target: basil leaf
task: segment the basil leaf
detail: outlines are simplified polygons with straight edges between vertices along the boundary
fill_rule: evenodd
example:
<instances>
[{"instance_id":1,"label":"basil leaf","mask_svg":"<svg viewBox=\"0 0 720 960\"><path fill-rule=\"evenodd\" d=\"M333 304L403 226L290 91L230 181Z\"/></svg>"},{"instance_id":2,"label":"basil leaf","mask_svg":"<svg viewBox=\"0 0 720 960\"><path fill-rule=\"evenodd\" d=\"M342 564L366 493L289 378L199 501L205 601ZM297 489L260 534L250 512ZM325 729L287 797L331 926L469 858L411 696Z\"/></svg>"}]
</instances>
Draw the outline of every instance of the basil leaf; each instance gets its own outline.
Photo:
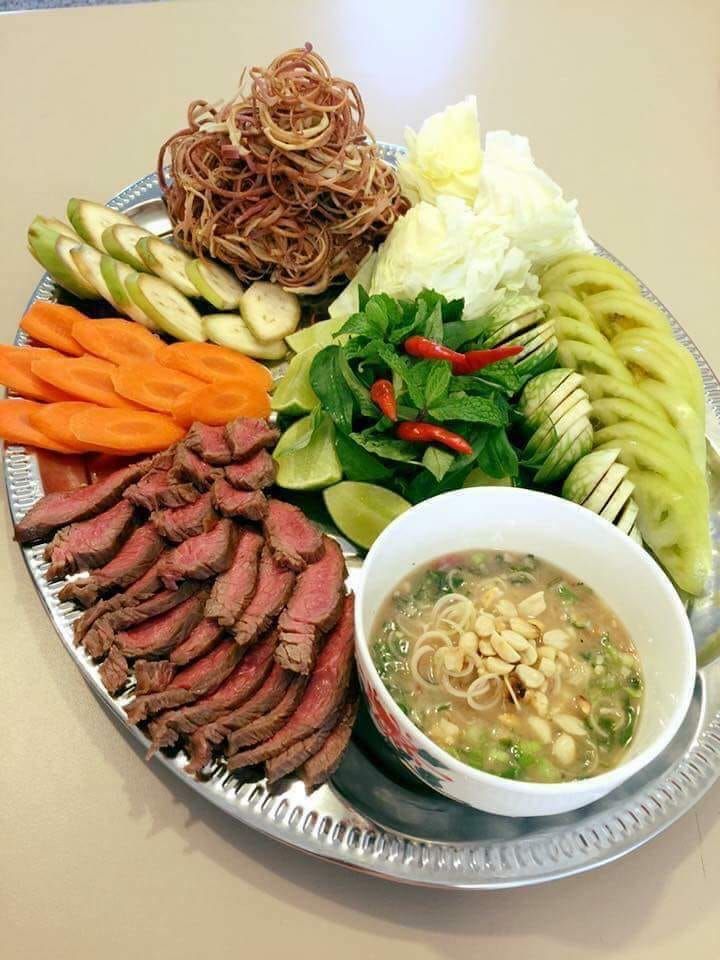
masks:
<instances>
[{"instance_id":1,"label":"basil leaf","mask_svg":"<svg viewBox=\"0 0 720 960\"><path fill-rule=\"evenodd\" d=\"M392 477L392 470L384 464L377 457L363 449L361 446L345 435L337 432L335 436L335 448L346 479L361 482L376 482L386 480Z\"/></svg>"},{"instance_id":2,"label":"basil leaf","mask_svg":"<svg viewBox=\"0 0 720 960\"><path fill-rule=\"evenodd\" d=\"M437 481L441 481L452 465L455 457L452 453L434 446L430 446L426 450L422 460L423 466L434 476Z\"/></svg>"},{"instance_id":3,"label":"basil leaf","mask_svg":"<svg viewBox=\"0 0 720 960\"><path fill-rule=\"evenodd\" d=\"M378 409L370 398L370 394L369 390L358 376L354 372L350 366L344 353L341 348L338 364L347 385L354 397L360 412L362 416L373 417L377 416Z\"/></svg>"},{"instance_id":4,"label":"basil leaf","mask_svg":"<svg viewBox=\"0 0 720 960\"><path fill-rule=\"evenodd\" d=\"M368 452L382 458L405 463L419 463L416 459L417 448L411 444L394 438L364 431L360 433L351 433L350 438Z\"/></svg>"},{"instance_id":5,"label":"basil leaf","mask_svg":"<svg viewBox=\"0 0 720 960\"><path fill-rule=\"evenodd\" d=\"M487 431L486 439L478 458L478 465L490 476L497 479L508 477L513 478L517 476L519 467L517 453L510 443L504 428Z\"/></svg>"},{"instance_id":6,"label":"basil leaf","mask_svg":"<svg viewBox=\"0 0 720 960\"><path fill-rule=\"evenodd\" d=\"M492 398L450 395L451 396L429 408L429 412L434 419L442 421L454 420L487 424L500 427L507 425L508 419L506 410Z\"/></svg>"},{"instance_id":7,"label":"basil leaf","mask_svg":"<svg viewBox=\"0 0 720 960\"><path fill-rule=\"evenodd\" d=\"M310 369L310 381L324 411L328 413L339 429L350 434L356 405L356 399L346 380L342 364L343 359L341 346L333 345L323 349L315 356Z\"/></svg>"}]
</instances>

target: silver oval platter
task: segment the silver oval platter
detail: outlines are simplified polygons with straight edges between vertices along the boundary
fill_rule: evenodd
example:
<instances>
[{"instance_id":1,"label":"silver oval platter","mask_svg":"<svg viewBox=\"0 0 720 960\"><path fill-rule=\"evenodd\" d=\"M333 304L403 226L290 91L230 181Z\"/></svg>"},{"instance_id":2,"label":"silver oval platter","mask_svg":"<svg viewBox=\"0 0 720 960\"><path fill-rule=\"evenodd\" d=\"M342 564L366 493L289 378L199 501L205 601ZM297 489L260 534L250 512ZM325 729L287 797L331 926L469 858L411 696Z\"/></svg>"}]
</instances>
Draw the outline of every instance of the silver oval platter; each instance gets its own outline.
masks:
<instances>
[{"instance_id":1,"label":"silver oval platter","mask_svg":"<svg viewBox=\"0 0 720 960\"><path fill-rule=\"evenodd\" d=\"M701 662L691 709L677 737L655 763L605 799L574 813L550 818L511 819L482 814L444 798L413 779L380 739L367 715L361 715L350 747L331 783L308 795L300 781L285 781L280 790L269 791L263 779L239 784L218 767L208 781L198 782L184 773L185 755L157 756L153 762L163 763L201 795L247 826L316 856L392 880L430 886L487 889L534 884L592 869L626 854L667 828L698 801L720 774L720 661L713 659L720 619L713 600L720 585L720 554L715 550L714 572L706 597L692 603L689 610ZM147 744L141 731L128 725L122 708L128 697L112 698L101 684L96 665L72 641L72 622L77 613L71 604L58 602L59 583L47 585L41 546L22 549L27 567L60 639L98 699L129 735ZM720 461L714 451L720 447L720 383L687 334L649 290L641 285L643 294L668 315L678 340L693 353L703 376L707 404L713 542L720 543ZM12 518L16 523L43 492L36 456L16 445L5 449L4 475ZM170 227L154 173L129 186L110 201L109 206L132 216L138 224L158 234L168 234ZM55 299L56 287L46 274L32 295L31 301ZM343 542L353 579L359 575L360 561L350 544ZM381 144L383 155L394 164L401 148ZM599 246L598 253L614 259Z\"/></svg>"}]
</instances>

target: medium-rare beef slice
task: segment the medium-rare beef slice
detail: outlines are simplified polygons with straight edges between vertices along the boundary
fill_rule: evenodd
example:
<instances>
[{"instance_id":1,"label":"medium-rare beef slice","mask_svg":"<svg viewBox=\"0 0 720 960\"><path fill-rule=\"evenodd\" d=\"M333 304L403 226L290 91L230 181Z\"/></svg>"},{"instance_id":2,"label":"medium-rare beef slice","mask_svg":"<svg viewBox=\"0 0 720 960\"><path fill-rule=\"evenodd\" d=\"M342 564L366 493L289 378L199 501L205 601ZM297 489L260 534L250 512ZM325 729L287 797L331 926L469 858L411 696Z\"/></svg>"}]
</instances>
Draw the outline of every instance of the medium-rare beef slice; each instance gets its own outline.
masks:
<instances>
[{"instance_id":1,"label":"medium-rare beef slice","mask_svg":"<svg viewBox=\"0 0 720 960\"><path fill-rule=\"evenodd\" d=\"M135 694L137 696L161 691L167 688L174 676L176 671L173 665L167 660L137 660L134 664L133 668L136 681Z\"/></svg>"},{"instance_id":2,"label":"medium-rare beef slice","mask_svg":"<svg viewBox=\"0 0 720 960\"><path fill-rule=\"evenodd\" d=\"M232 486L224 479L215 480L212 490L212 496L215 507L224 517L239 517L255 521L261 520L267 510L268 500L261 491L248 491L238 490Z\"/></svg>"},{"instance_id":3,"label":"medium-rare beef slice","mask_svg":"<svg viewBox=\"0 0 720 960\"><path fill-rule=\"evenodd\" d=\"M134 657L159 656L166 653L185 640L202 618L207 595L207 591L198 591L173 608L138 625L122 631L116 631L115 642L125 656Z\"/></svg>"},{"instance_id":4,"label":"medium-rare beef slice","mask_svg":"<svg viewBox=\"0 0 720 960\"><path fill-rule=\"evenodd\" d=\"M153 739L160 746L168 746L175 742L179 734L189 735L199 728L215 720L248 699L257 691L272 669L273 663L273 654L277 638L273 632L244 656L238 650L238 664L224 682L214 692L188 707L168 713L159 718L153 728Z\"/></svg>"},{"instance_id":5,"label":"medium-rare beef slice","mask_svg":"<svg viewBox=\"0 0 720 960\"><path fill-rule=\"evenodd\" d=\"M241 530L232 562L228 569L216 578L205 611L206 617L214 619L224 626L232 626L248 604L254 592L257 580L259 559L264 540L259 534L249 530Z\"/></svg>"},{"instance_id":6,"label":"medium-rare beef slice","mask_svg":"<svg viewBox=\"0 0 720 960\"><path fill-rule=\"evenodd\" d=\"M129 674L129 668L127 660L117 646L113 645L110 649L108 655L99 668L99 674L102 682L108 692L114 695L124 687L127 682Z\"/></svg>"},{"instance_id":7,"label":"medium-rare beef slice","mask_svg":"<svg viewBox=\"0 0 720 960\"><path fill-rule=\"evenodd\" d=\"M99 616L82 638L82 643L89 655L95 658L105 655L114 641L117 632L137 625L174 608L196 593L200 586L195 583L185 583L177 591L163 590L143 600L134 598L119 607L117 602L120 598L114 597L100 603L107 604L108 609Z\"/></svg>"},{"instance_id":8,"label":"medium-rare beef slice","mask_svg":"<svg viewBox=\"0 0 720 960\"><path fill-rule=\"evenodd\" d=\"M226 438L224 426L213 426L195 422L191 426L185 438L184 443L188 449L195 453L209 465L221 466L229 464L233 458Z\"/></svg>"},{"instance_id":9,"label":"medium-rare beef slice","mask_svg":"<svg viewBox=\"0 0 720 960\"><path fill-rule=\"evenodd\" d=\"M293 744L282 753L268 760L265 765L265 770L268 786L290 774L320 749L329 737L330 729L324 727L301 740Z\"/></svg>"},{"instance_id":10,"label":"medium-rare beef slice","mask_svg":"<svg viewBox=\"0 0 720 960\"><path fill-rule=\"evenodd\" d=\"M188 539L167 553L160 563L159 575L164 585L171 589L176 589L179 582L185 579L205 580L228 569L234 556L238 534L237 529L231 520L223 519L210 531Z\"/></svg>"},{"instance_id":11,"label":"medium-rare beef slice","mask_svg":"<svg viewBox=\"0 0 720 960\"><path fill-rule=\"evenodd\" d=\"M133 531L117 553L100 568L95 570L90 577L83 580L72 581L64 585L59 594L61 601L73 601L89 608L98 598L114 591L123 589L134 583L148 571L160 554L165 544L163 539L149 523Z\"/></svg>"},{"instance_id":12,"label":"medium-rare beef slice","mask_svg":"<svg viewBox=\"0 0 720 960\"><path fill-rule=\"evenodd\" d=\"M170 469L170 478L172 482L180 482L189 481L202 490L208 489L214 481L223 475L223 469L219 467L213 467L208 464L184 443L180 443L176 448L172 465Z\"/></svg>"},{"instance_id":13,"label":"medium-rare beef slice","mask_svg":"<svg viewBox=\"0 0 720 960\"><path fill-rule=\"evenodd\" d=\"M357 691L349 700L340 717L338 722L318 751L306 761L298 771L308 791L312 790L329 779L339 766L350 741L358 710L359 700Z\"/></svg>"},{"instance_id":14,"label":"medium-rare beef slice","mask_svg":"<svg viewBox=\"0 0 720 960\"><path fill-rule=\"evenodd\" d=\"M223 721L226 727L233 725L233 729L227 733L228 745L226 753L232 755L245 748L254 746L268 740L282 729L298 707L303 697L308 679L284 670L285 674L293 677L279 701L265 713L246 723L241 723L235 726L235 714L231 715Z\"/></svg>"},{"instance_id":15,"label":"medium-rare beef slice","mask_svg":"<svg viewBox=\"0 0 720 960\"><path fill-rule=\"evenodd\" d=\"M273 663L270 673L255 694L235 709L203 727L197 732L203 735L212 744L220 744L234 731L244 727L269 714L283 699L291 683L302 688L305 684L303 679Z\"/></svg>"},{"instance_id":16,"label":"medium-rare beef slice","mask_svg":"<svg viewBox=\"0 0 720 960\"><path fill-rule=\"evenodd\" d=\"M172 650L169 657L171 663L179 667L187 664L209 652L216 644L224 632L222 627L214 620L203 618L183 643Z\"/></svg>"},{"instance_id":17,"label":"medium-rare beef slice","mask_svg":"<svg viewBox=\"0 0 720 960\"><path fill-rule=\"evenodd\" d=\"M206 492L193 502L176 508L169 508L151 513L150 521L157 532L170 541L176 543L210 530L217 524L219 518L214 509L211 494Z\"/></svg>"},{"instance_id":18,"label":"medium-rare beef slice","mask_svg":"<svg viewBox=\"0 0 720 960\"><path fill-rule=\"evenodd\" d=\"M228 759L228 769L234 770L246 766L252 766L278 756L295 743L320 730L333 728L345 697L353 663L353 597L348 595L343 604L341 617L321 651L309 680L300 704L285 725L269 739L257 746L234 754Z\"/></svg>"},{"instance_id":19,"label":"medium-rare beef slice","mask_svg":"<svg viewBox=\"0 0 720 960\"><path fill-rule=\"evenodd\" d=\"M256 453L242 461L230 464L224 469L224 476L232 486L242 490L260 490L272 486L275 480L276 472L276 464L266 449L261 449Z\"/></svg>"},{"instance_id":20,"label":"medium-rare beef slice","mask_svg":"<svg viewBox=\"0 0 720 960\"><path fill-rule=\"evenodd\" d=\"M271 549L265 544L261 554L257 581L252 599L235 624L233 631L236 642L243 647L250 644L270 627L289 599L295 582L295 576L292 571L282 568L277 562Z\"/></svg>"},{"instance_id":21,"label":"medium-rare beef slice","mask_svg":"<svg viewBox=\"0 0 720 960\"><path fill-rule=\"evenodd\" d=\"M160 692L138 697L129 705L126 711L130 723L137 724L160 712L191 703L215 689L231 674L241 655L237 647L231 640L220 644L205 657L179 671L165 690ZM158 744L154 744L150 751L150 755L157 749ZM164 728L161 717L155 722Z\"/></svg>"},{"instance_id":22,"label":"medium-rare beef slice","mask_svg":"<svg viewBox=\"0 0 720 960\"><path fill-rule=\"evenodd\" d=\"M263 523L265 534L280 565L300 572L310 563L318 559L323 551L322 534L298 507L280 500L270 499Z\"/></svg>"},{"instance_id":23,"label":"medium-rare beef slice","mask_svg":"<svg viewBox=\"0 0 720 960\"><path fill-rule=\"evenodd\" d=\"M125 501L121 501L108 510L90 519L71 524L57 532L49 545L45 549L43 557L51 563L46 575L50 582L73 572L101 566L116 554L133 528L134 510L131 504Z\"/></svg>"},{"instance_id":24,"label":"medium-rare beef slice","mask_svg":"<svg viewBox=\"0 0 720 960\"><path fill-rule=\"evenodd\" d=\"M116 471L98 482L69 491L51 493L42 498L32 507L15 527L15 540L24 544L45 540L60 527L95 516L116 504L127 487L137 481L149 469L150 461L144 460Z\"/></svg>"},{"instance_id":25,"label":"medium-rare beef slice","mask_svg":"<svg viewBox=\"0 0 720 960\"><path fill-rule=\"evenodd\" d=\"M346 569L341 549L334 539L323 535L323 552L320 558L309 566L298 577L294 591L279 620L280 640L276 654L277 661L287 669L306 674L310 672L319 648L321 635L336 623L342 608Z\"/></svg>"},{"instance_id":26,"label":"medium-rare beef slice","mask_svg":"<svg viewBox=\"0 0 720 960\"><path fill-rule=\"evenodd\" d=\"M225 435L234 461L244 460L261 449L273 447L278 441L280 434L279 430L270 426L267 420L241 417L225 425Z\"/></svg>"},{"instance_id":27,"label":"medium-rare beef slice","mask_svg":"<svg viewBox=\"0 0 720 960\"><path fill-rule=\"evenodd\" d=\"M150 511L181 506L195 501L200 495L196 487L191 483L175 483L171 481L169 470L151 470L136 483L126 489L123 496L136 505Z\"/></svg>"}]
</instances>

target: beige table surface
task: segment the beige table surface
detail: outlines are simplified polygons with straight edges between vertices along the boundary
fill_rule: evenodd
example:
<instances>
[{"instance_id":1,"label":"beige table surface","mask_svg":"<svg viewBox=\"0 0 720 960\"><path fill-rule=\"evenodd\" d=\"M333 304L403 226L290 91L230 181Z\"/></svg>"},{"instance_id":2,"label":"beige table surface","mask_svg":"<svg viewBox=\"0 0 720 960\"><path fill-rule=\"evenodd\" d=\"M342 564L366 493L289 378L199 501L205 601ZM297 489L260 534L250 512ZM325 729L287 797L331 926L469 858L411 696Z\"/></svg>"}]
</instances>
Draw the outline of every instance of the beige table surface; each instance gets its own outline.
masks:
<instances>
[{"instance_id":1,"label":"beige table surface","mask_svg":"<svg viewBox=\"0 0 720 960\"><path fill-rule=\"evenodd\" d=\"M60 216L70 195L104 199L154 167L157 145L182 123L187 101L198 96L212 99L232 91L243 63L263 63L289 46L312 40L338 73L358 81L375 135L399 142L404 127L470 92L477 94L483 125L529 134L539 160L580 201L587 228L637 271L684 323L716 368L720 368L717 291L720 223L718 100L720 6L716 0L517 2L441 2L255 0L243 3L188 3L80 9L0 16L0 335L9 342L40 270L25 252L24 231L35 212ZM0 558L0 956L4 958L168 958L303 955L350 958L493 957L534 960L605 957L708 960L720 956L720 786L662 837L625 859L591 874L523 891L479 895L405 888L323 864L252 833L202 802L174 778L145 761L98 706L54 635L12 542L4 509Z\"/></svg>"}]
</instances>

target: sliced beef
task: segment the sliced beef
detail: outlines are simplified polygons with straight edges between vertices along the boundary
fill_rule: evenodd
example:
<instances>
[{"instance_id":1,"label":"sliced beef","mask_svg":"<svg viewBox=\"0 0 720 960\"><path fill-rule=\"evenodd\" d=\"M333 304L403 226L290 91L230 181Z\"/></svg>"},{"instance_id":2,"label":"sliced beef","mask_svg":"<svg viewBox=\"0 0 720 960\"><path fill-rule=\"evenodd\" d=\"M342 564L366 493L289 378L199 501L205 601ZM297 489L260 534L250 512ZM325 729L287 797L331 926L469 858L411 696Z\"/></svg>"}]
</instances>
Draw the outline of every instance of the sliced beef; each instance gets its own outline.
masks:
<instances>
[{"instance_id":1,"label":"sliced beef","mask_svg":"<svg viewBox=\"0 0 720 960\"><path fill-rule=\"evenodd\" d=\"M163 583L170 589L175 589L179 581L186 579L205 580L228 569L234 556L237 539L237 530L231 520L226 519L221 521L210 531L188 539L166 554L160 564L159 575Z\"/></svg>"},{"instance_id":2,"label":"sliced beef","mask_svg":"<svg viewBox=\"0 0 720 960\"><path fill-rule=\"evenodd\" d=\"M218 687L230 675L242 654L231 640L220 644L205 657L179 671L165 690L160 692L138 697L129 705L126 711L130 723L137 724L162 711L175 708L193 702ZM155 744L151 750L153 752L161 744ZM156 724L163 726L160 717Z\"/></svg>"},{"instance_id":3,"label":"sliced beef","mask_svg":"<svg viewBox=\"0 0 720 960\"><path fill-rule=\"evenodd\" d=\"M158 532L169 541L177 543L210 530L217 524L219 518L214 509L211 494L205 493L193 502L182 506L153 512L150 516L150 522Z\"/></svg>"},{"instance_id":4,"label":"sliced beef","mask_svg":"<svg viewBox=\"0 0 720 960\"><path fill-rule=\"evenodd\" d=\"M175 451L173 461L170 471L170 478L173 483L188 481L200 489L205 490L212 486L213 482L223 475L223 469L219 467L212 467L207 463L184 443L180 443Z\"/></svg>"},{"instance_id":5,"label":"sliced beef","mask_svg":"<svg viewBox=\"0 0 720 960\"><path fill-rule=\"evenodd\" d=\"M171 480L169 471L153 469L142 477L139 481L126 489L123 496L132 503L149 511L175 507L194 502L199 497L199 490L191 483L175 483Z\"/></svg>"},{"instance_id":6,"label":"sliced beef","mask_svg":"<svg viewBox=\"0 0 720 960\"><path fill-rule=\"evenodd\" d=\"M261 449L273 447L277 442L281 433L275 428L270 426L266 420L251 418L239 418L226 425L225 434L232 456L233 461L243 460Z\"/></svg>"},{"instance_id":7,"label":"sliced beef","mask_svg":"<svg viewBox=\"0 0 720 960\"><path fill-rule=\"evenodd\" d=\"M154 470L169 470L173 465L177 445L174 444L164 450L157 453L150 458L150 468Z\"/></svg>"},{"instance_id":8,"label":"sliced beef","mask_svg":"<svg viewBox=\"0 0 720 960\"><path fill-rule=\"evenodd\" d=\"M232 626L248 604L256 585L260 552L263 545L263 538L252 530L243 530L240 534L232 563L229 568L215 579L205 612L206 616L216 620L223 626Z\"/></svg>"},{"instance_id":9,"label":"sliced beef","mask_svg":"<svg viewBox=\"0 0 720 960\"><path fill-rule=\"evenodd\" d=\"M74 601L87 608L95 603L99 597L124 588L135 582L147 572L160 554L164 546L164 540L150 524L145 524L134 531L115 555L87 579L67 583L61 590L59 596L62 601Z\"/></svg>"},{"instance_id":10,"label":"sliced beef","mask_svg":"<svg viewBox=\"0 0 720 960\"><path fill-rule=\"evenodd\" d=\"M323 552L320 558L299 575L294 591L279 620L280 640L275 657L284 668L305 674L309 673L315 660L321 635L335 624L342 610L344 582L346 573L344 559L339 545L331 537L323 536Z\"/></svg>"},{"instance_id":11,"label":"sliced beef","mask_svg":"<svg viewBox=\"0 0 720 960\"><path fill-rule=\"evenodd\" d=\"M48 494L36 503L27 513L15 528L15 539L19 542L25 544L44 540L58 528L92 517L108 509L118 502L126 488L144 475L149 468L151 461L145 460L118 470L96 483L67 491Z\"/></svg>"},{"instance_id":12,"label":"sliced beef","mask_svg":"<svg viewBox=\"0 0 720 960\"><path fill-rule=\"evenodd\" d=\"M285 674L295 677L289 684L279 702L266 713L245 724L240 724L228 733L228 754L233 755L244 748L257 745L266 741L280 731L297 709L303 697L307 682L306 678L285 670ZM225 721L227 726L234 722L234 715Z\"/></svg>"},{"instance_id":13,"label":"sliced beef","mask_svg":"<svg viewBox=\"0 0 720 960\"><path fill-rule=\"evenodd\" d=\"M289 599L295 582L295 576L292 572L279 566L272 552L266 544L261 555L255 591L250 602L235 624L233 631L237 643L242 646L250 644L270 627Z\"/></svg>"},{"instance_id":14,"label":"sliced beef","mask_svg":"<svg viewBox=\"0 0 720 960\"><path fill-rule=\"evenodd\" d=\"M209 652L215 645L223 633L223 628L213 619L203 618L183 643L172 650L169 658L171 663L179 667L187 664Z\"/></svg>"},{"instance_id":15,"label":"sliced beef","mask_svg":"<svg viewBox=\"0 0 720 960\"><path fill-rule=\"evenodd\" d=\"M199 591L171 609L136 626L115 633L115 642L125 656L134 657L159 656L167 653L186 638L202 618L207 595L206 591Z\"/></svg>"},{"instance_id":16,"label":"sliced beef","mask_svg":"<svg viewBox=\"0 0 720 960\"><path fill-rule=\"evenodd\" d=\"M113 645L110 650L108 655L99 668L99 674L102 682L108 692L114 695L122 689L128 681L129 671L128 661L117 647Z\"/></svg>"},{"instance_id":17,"label":"sliced beef","mask_svg":"<svg viewBox=\"0 0 720 960\"><path fill-rule=\"evenodd\" d=\"M345 698L353 664L353 599L350 595L344 601L340 619L319 655L316 666L311 675L299 706L282 728L269 739L257 746L234 754L228 759L228 769L233 770L267 761L283 753L294 744L321 730L329 731L335 725L340 708Z\"/></svg>"},{"instance_id":18,"label":"sliced beef","mask_svg":"<svg viewBox=\"0 0 720 960\"><path fill-rule=\"evenodd\" d=\"M46 576L49 582L74 572L100 566L109 560L119 549L132 530L134 514L133 506L125 501L121 501L114 506L93 518L72 524L58 531L49 545L45 548L44 557L51 562Z\"/></svg>"},{"instance_id":19,"label":"sliced beef","mask_svg":"<svg viewBox=\"0 0 720 960\"><path fill-rule=\"evenodd\" d=\"M318 751L304 762L299 772L308 792L328 780L339 766L350 740L357 715L359 700L356 693L348 702L341 715L340 719Z\"/></svg>"},{"instance_id":20,"label":"sliced beef","mask_svg":"<svg viewBox=\"0 0 720 960\"><path fill-rule=\"evenodd\" d=\"M199 728L215 720L252 696L260 687L272 668L276 636L271 634L249 651L221 685L211 694L183 709L173 711L158 718L153 728L153 739L158 745L165 746L171 745L180 734L189 735Z\"/></svg>"},{"instance_id":21,"label":"sliced beef","mask_svg":"<svg viewBox=\"0 0 720 960\"><path fill-rule=\"evenodd\" d=\"M266 513L268 502L264 494L260 491L247 491L239 490L232 486L224 479L215 480L212 490L213 503L218 512L227 517L240 517L255 521L260 520Z\"/></svg>"},{"instance_id":22,"label":"sliced beef","mask_svg":"<svg viewBox=\"0 0 720 960\"><path fill-rule=\"evenodd\" d=\"M309 562L317 560L323 552L322 534L297 506L273 498L269 503L263 522L266 536L280 565L299 571L303 570Z\"/></svg>"},{"instance_id":23,"label":"sliced beef","mask_svg":"<svg viewBox=\"0 0 720 960\"><path fill-rule=\"evenodd\" d=\"M187 448L198 455L202 460L211 465L225 465L230 463L232 459L231 451L226 438L224 426L211 426L197 422L192 424L185 438L184 443Z\"/></svg>"},{"instance_id":24,"label":"sliced beef","mask_svg":"<svg viewBox=\"0 0 720 960\"><path fill-rule=\"evenodd\" d=\"M268 760L265 765L265 771L268 785L271 785L289 774L300 766L321 748L328 738L330 733L329 729L323 727L301 740L293 744L282 753Z\"/></svg>"},{"instance_id":25,"label":"sliced beef","mask_svg":"<svg viewBox=\"0 0 720 960\"><path fill-rule=\"evenodd\" d=\"M135 696L161 691L167 688L174 676L176 671L172 664L167 660L137 660L133 668L136 681Z\"/></svg>"},{"instance_id":26,"label":"sliced beef","mask_svg":"<svg viewBox=\"0 0 720 960\"><path fill-rule=\"evenodd\" d=\"M217 720L202 727L199 733L212 744L220 744L234 731L245 727L270 713L283 699L291 683L301 688L305 686L303 679L274 663L267 677L255 694L231 712L223 715Z\"/></svg>"},{"instance_id":27,"label":"sliced beef","mask_svg":"<svg viewBox=\"0 0 720 960\"><path fill-rule=\"evenodd\" d=\"M232 486L242 490L260 490L272 486L275 480L276 472L276 464L266 449L262 449L241 462L229 464L225 469L224 476Z\"/></svg>"}]
</instances>

